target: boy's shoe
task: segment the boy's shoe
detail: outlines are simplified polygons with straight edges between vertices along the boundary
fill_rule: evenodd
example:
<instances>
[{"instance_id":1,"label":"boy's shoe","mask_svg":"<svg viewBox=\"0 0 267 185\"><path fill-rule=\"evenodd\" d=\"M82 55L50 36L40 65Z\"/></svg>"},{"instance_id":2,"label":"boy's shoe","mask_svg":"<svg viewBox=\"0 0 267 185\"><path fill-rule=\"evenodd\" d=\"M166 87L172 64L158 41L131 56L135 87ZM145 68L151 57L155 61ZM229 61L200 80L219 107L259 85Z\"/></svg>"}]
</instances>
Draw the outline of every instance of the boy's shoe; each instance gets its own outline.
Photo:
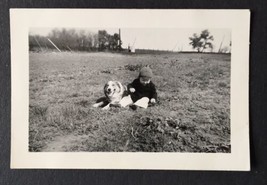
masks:
<instances>
[{"instance_id":1,"label":"boy's shoe","mask_svg":"<svg viewBox=\"0 0 267 185\"><path fill-rule=\"evenodd\" d=\"M133 105L128 106L133 110L136 110L137 108L137 106L133 104Z\"/></svg>"}]
</instances>

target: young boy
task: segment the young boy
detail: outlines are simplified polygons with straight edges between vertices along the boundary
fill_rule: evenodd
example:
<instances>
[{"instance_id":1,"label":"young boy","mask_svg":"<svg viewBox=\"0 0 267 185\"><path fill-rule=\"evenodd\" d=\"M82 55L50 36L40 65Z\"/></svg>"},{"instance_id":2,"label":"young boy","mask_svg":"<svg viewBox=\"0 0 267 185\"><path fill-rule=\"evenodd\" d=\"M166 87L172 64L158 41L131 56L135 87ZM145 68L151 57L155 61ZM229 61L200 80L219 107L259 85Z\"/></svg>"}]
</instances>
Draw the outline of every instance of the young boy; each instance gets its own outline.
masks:
<instances>
[{"instance_id":1,"label":"young boy","mask_svg":"<svg viewBox=\"0 0 267 185\"><path fill-rule=\"evenodd\" d=\"M152 71L149 67L143 67L140 71L138 78L134 80L131 84L128 85L128 89L130 93L130 95L123 98L120 103L122 107L125 107L129 105L135 110L138 107L147 108L150 101L151 104L155 104L157 100L157 94L155 86L151 80L152 76L153 76Z\"/></svg>"}]
</instances>

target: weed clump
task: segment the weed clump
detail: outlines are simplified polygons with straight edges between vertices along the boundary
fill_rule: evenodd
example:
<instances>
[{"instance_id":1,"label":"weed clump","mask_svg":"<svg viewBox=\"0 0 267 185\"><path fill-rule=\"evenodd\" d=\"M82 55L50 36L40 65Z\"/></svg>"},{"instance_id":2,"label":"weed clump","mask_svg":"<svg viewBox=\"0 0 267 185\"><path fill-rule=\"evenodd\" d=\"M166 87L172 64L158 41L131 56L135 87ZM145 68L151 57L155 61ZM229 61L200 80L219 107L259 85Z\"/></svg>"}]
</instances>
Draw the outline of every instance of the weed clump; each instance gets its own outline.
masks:
<instances>
[{"instance_id":1,"label":"weed clump","mask_svg":"<svg viewBox=\"0 0 267 185\"><path fill-rule=\"evenodd\" d=\"M140 64L135 65L129 64L127 65L126 65L123 67L127 70L132 71L138 71L144 66Z\"/></svg>"}]
</instances>

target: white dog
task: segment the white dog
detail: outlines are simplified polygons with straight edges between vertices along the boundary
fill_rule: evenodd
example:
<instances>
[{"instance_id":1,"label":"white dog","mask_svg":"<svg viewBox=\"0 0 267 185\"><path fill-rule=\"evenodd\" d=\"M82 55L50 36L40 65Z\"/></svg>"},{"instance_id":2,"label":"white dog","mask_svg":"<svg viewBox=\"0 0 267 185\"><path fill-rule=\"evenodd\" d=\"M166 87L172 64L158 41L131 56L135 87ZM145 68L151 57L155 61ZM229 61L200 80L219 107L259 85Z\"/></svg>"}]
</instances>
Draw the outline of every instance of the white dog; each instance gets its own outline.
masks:
<instances>
[{"instance_id":1,"label":"white dog","mask_svg":"<svg viewBox=\"0 0 267 185\"><path fill-rule=\"evenodd\" d=\"M109 109L110 105L115 105L120 106L120 102L123 97L127 95L127 87L122 85L119 81L109 81L109 82L105 84L104 89L105 99L102 99L101 101L94 104L93 107L98 107L103 106L106 102L107 104L101 109L105 110Z\"/></svg>"}]
</instances>

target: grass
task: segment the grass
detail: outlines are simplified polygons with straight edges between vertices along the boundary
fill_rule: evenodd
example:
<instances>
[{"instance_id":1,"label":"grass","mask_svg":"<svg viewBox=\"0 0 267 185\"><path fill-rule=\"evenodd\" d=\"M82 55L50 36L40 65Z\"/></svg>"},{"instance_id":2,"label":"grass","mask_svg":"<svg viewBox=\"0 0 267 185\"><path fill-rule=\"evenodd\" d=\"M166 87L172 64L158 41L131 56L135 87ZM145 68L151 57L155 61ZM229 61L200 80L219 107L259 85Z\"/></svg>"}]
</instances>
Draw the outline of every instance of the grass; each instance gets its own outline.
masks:
<instances>
[{"instance_id":1,"label":"grass","mask_svg":"<svg viewBox=\"0 0 267 185\"><path fill-rule=\"evenodd\" d=\"M30 53L30 80L29 151L101 151L156 152L231 152L230 137L230 55L208 54L171 54L159 54L125 55L106 53ZM129 83L137 77L139 69L145 65L150 65L154 74L153 81L157 86L159 101L156 106L143 109L134 110L113 107L108 111L92 108L92 104L103 95L103 85L110 80L118 80L125 84Z\"/></svg>"}]
</instances>

